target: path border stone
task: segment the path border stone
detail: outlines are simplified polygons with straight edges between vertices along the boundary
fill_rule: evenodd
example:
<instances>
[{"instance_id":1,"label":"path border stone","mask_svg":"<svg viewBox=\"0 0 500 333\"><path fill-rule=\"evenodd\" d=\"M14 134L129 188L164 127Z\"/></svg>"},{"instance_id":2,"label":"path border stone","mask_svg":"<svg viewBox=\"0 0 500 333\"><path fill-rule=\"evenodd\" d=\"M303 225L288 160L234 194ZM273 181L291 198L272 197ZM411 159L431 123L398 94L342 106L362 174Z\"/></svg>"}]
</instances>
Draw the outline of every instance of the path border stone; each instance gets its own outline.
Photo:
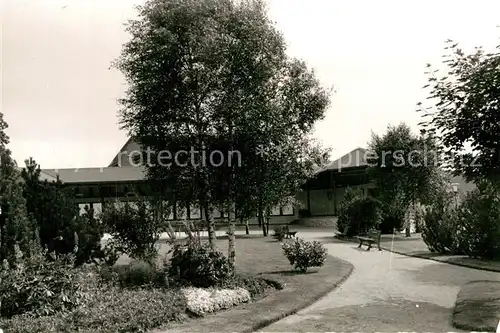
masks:
<instances>
[{"instance_id":1,"label":"path border stone","mask_svg":"<svg viewBox=\"0 0 500 333\"><path fill-rule=\"evenodd\" d=\"M448 258L431 257L424 254L412 253L406 253L401 251L393 250L382 245L381 246L382 249L390 252L406 256L408 257L412 257L421 259L425 259L448 264L479 270L493 272L500 273L500 268L492 267L486 267L478 265L469 264L467 263L455 262L448 257L454 257L452 256L442 255Z\"/></svg>"},{"instance_id":2,"label":"path border stone","mask_svg":"<svg viewBox=\"0 0 500 333\"><path fill-rule=\"evenodd\" d=\"M330 257L349 266L347 272L341 276L338 280L334 282L330 288L321 293L316 295L307 302L303 303L298 306L293 308L286 311L283 311L275 315L274 317L264 320L257 324L250 330L243 331L242 333L250 333L255 332L272 324L279 321L288 316L293 315L302 310L310 306L330 293L336 289L344 283L352 274L354 270L354 265L349 262L333 256Z\"/></svg>"},{"instance_id":3,"label":"path border stone","mask_svg":"<svg viewBox=\"0 0 500 333\"><path fill-rule=\"evenodd\" d=\"M393 249L389 246L387 246L387 242L382 242L380 246L383 250L394 253L410 257L429 260L448 264L458 266L479 270L500 273L500 267L492 267L484 266L477 264L457 262L452 259L465 256L444 255L430 256L433 252L429 252L429 254L425 254L409 252L405 252ZM351 238L345 239L336 238L333 236L335 240L343 242L354 243L359 243L359 241L355 239Z\"/></svg>"}]
</instances>

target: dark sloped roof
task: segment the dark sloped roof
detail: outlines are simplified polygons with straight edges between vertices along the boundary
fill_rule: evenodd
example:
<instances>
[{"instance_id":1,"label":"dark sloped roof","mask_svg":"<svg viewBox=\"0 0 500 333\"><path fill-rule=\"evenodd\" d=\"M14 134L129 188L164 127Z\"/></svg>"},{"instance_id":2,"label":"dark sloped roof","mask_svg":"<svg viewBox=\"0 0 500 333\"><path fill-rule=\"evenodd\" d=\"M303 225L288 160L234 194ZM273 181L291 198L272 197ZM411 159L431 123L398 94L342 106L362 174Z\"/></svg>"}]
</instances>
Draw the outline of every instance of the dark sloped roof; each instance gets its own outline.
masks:
<instances>
[{"instance_id":1,"label":"dark sloped roof","mask_svg":"<svg viewBox=\"0 0 500 333\"><path fill-rule=\"evenodd\" d=\"M45 181L46 180L50 182L55 181L57 180L56 176L52 174L48 173L43 170L41 170L40 175L40 177L39 177L41 181ZM16 167L19 172L21 172L21 171L26 168L19 167Z\"/></svg>"},{"instance_id":2,"label":"dark sloped roof","mask_svg":"<svg viewBox=\"0 0 500 333\"><path fill-rule=\"evenodd\" d=\"M44 169L43 172L53 177L59 176L60 180L65 183L93 183L118 182L139 181L145 179L145 170L141 167L103 167L103 168L59 169L58 170Z\"/></svg>"},{"instance_id":3,"label":"dark sloped roof","mask_svg":"<svg viewBox=\"0 0 500 333\"><path fill-rule=\"evenodd\" d=\"M130 137L115 156L109 165L109 167L126 166L130 166L129 155L133 152L137 151L141 151L141 148L139 144L131 137Z\"/></svg>"},{"instance_id":4,"label":"dark sloped roof","mask_svg":"<svg viewBox=\"0 0 500 333\"><path fill-rule=\"evenodd\" d=\"M363 148L357 148L335 160L324 167L317 171L317 173L322 172L328 170L334 170L341 171L342 169L346 169L360 167L364 167L368 165L366 160L367 150Z\"/></svg>"}]
</instances>

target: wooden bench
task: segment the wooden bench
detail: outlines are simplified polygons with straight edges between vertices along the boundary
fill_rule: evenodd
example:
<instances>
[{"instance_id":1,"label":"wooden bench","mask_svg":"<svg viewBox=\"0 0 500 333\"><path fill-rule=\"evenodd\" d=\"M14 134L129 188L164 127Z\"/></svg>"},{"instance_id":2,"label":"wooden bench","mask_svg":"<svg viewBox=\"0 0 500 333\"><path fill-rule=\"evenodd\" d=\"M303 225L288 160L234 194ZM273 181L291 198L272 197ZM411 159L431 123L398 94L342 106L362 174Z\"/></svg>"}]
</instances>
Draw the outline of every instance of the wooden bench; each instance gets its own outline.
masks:
<instances>
[{"instance_id":1,"label":"wooden bench","mask_svg":"<svg viewBox=\"0 0 500 333\"><path fill-rule=\"evenodd\" d=\"M285 225L284 230L285 238L295 238L297 233L297 231L290 231L287 225L286 227Z\"/></svg>"},{"instance_id":2,"label":"wooden bench","mask_svg":"<svg viewBox=\"0 0 500 333\"><path fill-rule=\"evenodd\" d=\"M339 238L343 238L347 237L348 229L349 231L349 226L348 226L344 227L344 228L343 232L336 233L335 236L335 237Z\"/></svg>"},{"instance_id":3,"label":"wooden bench","mask_svg":"<svg viewBox=\"0 0 500 333\"><path fill-rule=\"evenodd\" d=\"M367 251L369 251L374 243L377 244L379 251L381 251L380 244L381 232L376 230L370 230L367 234L358 236L359 244L358 248L362 248L362 245L366 245L368 246Z\"/></svg>"}]
</instances>

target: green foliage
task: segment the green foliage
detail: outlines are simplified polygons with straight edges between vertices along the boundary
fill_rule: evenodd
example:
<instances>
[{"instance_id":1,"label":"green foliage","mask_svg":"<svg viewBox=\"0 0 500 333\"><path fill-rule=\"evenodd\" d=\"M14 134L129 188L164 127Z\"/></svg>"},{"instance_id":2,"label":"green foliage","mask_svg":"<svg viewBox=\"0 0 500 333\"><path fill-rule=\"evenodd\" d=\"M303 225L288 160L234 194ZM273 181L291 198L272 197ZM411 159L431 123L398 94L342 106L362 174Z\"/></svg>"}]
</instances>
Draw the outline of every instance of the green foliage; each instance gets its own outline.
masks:
<instances>
[{"instance_id":1,"label":"green foliage","mask_svg":"<svg viewBox=\"0 0 500 333\"><path fill-rule=\"evenodd\" d=\"M38 229L42 246L47 248L49 252L54 252L58 254L72 253L78 237L78 249L75 264L80 265L102 255L100 249L100 241L103 235L103 231L100 223L94 216L93 212L87 206L84 214L80 217L78 208L75 204L72 190L64 186L59 180L54 182L40 181L40 167L33 159L25 160L26 168L22 170L22 175L24 186L23 196L25 197L27 210L36 222L36 228Z\"/></svg>"},{"instance_id":2,"label":"green foliage","mask_svg":"<svg viewBox=\"0 0 500 333\"><path fill-rule=\"evenodd\" d=\"M155 286L160 287L165 286L162 282L163 275L161 270L158 270L156 266L148 262L139 260L135 260L127 265L114 266L113 268L116 273L117 282L123 287L134 287Z\"/></svg>"},{"instance_id":3,"label":"green foliage","mask_svg":"<svg viewBox=\"0 0 500 333\"><path fill-rule=\"evenodd\" d=\"M481 48L476 48L474 52L466 55L459 47L457 43L448 40L443 62L446 66L445 75L441 75L428 64L428 84L425 88L430 88L429 100L435 101L432 106L427 107L419 103L419 111L423 112L424 119L423 124L429 133L439 133L443 144L449 154L449 161L454 168L457 174L464 174L470 179L479 180L484 178L494 182L498 185L500 180L500 151L497 146L500 139L499 123L500 107L500 52L487 53ZM464 153L465 146L475 147L473 153Z\"/></svg>"},{"instance_id":4,"label":"green foliage","mask_svg":"<svg viewBox=\"0 0 500 333\"><path fill-rule=\"evenodd\" d=\"M135 332L146 332L159 327L167 323L184 319L187 306L185 298L178 290L166 290L154 289L130 290L113 287L107 287L93 292L92 297L85 305L68 314L64 313L59 313L55 315L36 318L29 316L17 316L7 320L0 320L0 325L6 332L15 333L78 332L90 333L101 332L112 333Z\"/></svg>"},{"instance_id":5,"label":"green foliage","mask_svg":"<svg viewBox=\"0 0 500 333\"><path fill-rule=\"evenodd\" d=\"M175 244L172 255L168 268L170 277L174 278L184 283L197 287L203 287L222 286L228 279L232 278L234 272L234 268L223 254L217 251L212 250L208 245L195 242L190 242L186 245Z\"/></svg>"},{"instance_id":6,"label":"green foliage","mask_svg":"<svg viewBox=\"0 0 500 333\"><path fill-rule=\"evenodd\" d=\"M277 239L278 241L282 241L285 237L287 232L289 231L288 226L278 226L274 228L273 232L273 238Z\"/></svg>"},{"instance_id":7,"label":"green foliage","mask_svg":"<svg viewBox=\"0 0 500 333\"><path fill-rule=\"evenodd\" d=\"M276 282L267 280L263 278L250 275L246 275L234 274L234 277L232 279L228 279L224 286L226 288L230 288L234 289L239 287L248 290L252 298L258 297L264 295L268 291L278 289L282 289L282 286L276 284Z\"/></svg>"},{"instance_id":8,"label":"green foliage","mask_svg":"<svg viewBox=\"0 0 500 333\"><path fill-rule=\"evenodd\" d=\"M459 208L457 216L457 226L455 233L456 241L462 253L475 258L493 259L500 260L500 192L488 182L480 182L476 190L468 193L465 199Z\"/></svg>"},{"instance_id":9,"label":"green foliage","mask_svg":"<svg viewBox=\"0 0 500 333\"><path fill-rule=\"evenodd\" d=\"M363 233L370 229L378 226L381 220L381 206L380 202L373 198L368 196L365 197L359 189L347 189L343 199L340 204L339 211L338 228L342 233L345 227L350 226L346 235L351 236Z\"/></svg>"},{"instance_id":10,"label":"green foliage","mask_svg":"<svg viewBox=\"0 0 500 333\"><path fill-rule=\"evenodd\" d=\"M18 250L17 258L15 266L10 266L6 260L0 270L0 316L9 318L15 315L27 313L36 316L52 315L59 312L67 312L80 305L85 296L80 289L78 271L74 269L74 258L71 254L58 256L54 254L48 255L47 250L32 254L26 257Z\"/></svg>"},{"instance_id":11,"label":"green foliage","mask_svg":"<svg viewBox=\"0 0 500 333\"><path fill-rule=\"evenodd\" d=\"M105 209L102 215L102 222L110 233L113 239L112 243L115 250L128 255L132 258L153 262L157 256L157 252L156 243L164 227L164 223L154 215L154 211L146 201L136 201L136 207L126 203L117 207L111 205Z\"/></svg>"},{"instance_id":12,"label":"green foliage","mask_svg":"<svg viewBox=\"0 0 500 333\"><path fill-rule=\"evenodd\" d=\"M452 202L449 195L444 195L442 199L429 208L424 216L424 224L422 236L431 251L442 253L464 254L475 258L494 259L500 259L500 248L498 241L500 234L500 194L493 184L486 182L480 182L477 189L468 193L458 207L453 207Z\"/></svg>"},{"instance_id":13,"label":"green foliage","mask_svg":"<svg viewBox=\"0 0 500 333\"><path fill-rule=\"evenodd\" d=\"M338 212L338 216L337 227L340 232L344 231L346 227L350 226L351 220L349 208L350 208L351 204L354 200L363 196L362 191L358 188L348 187L345 191L342 199L339 204Z\"/></svg>"},{"instance_id":14,"label":"green foliage","mask_svg":"<svg viewBox=\"0 0 500 333\"><path fill-rule=\"evenodd\" d=\"M210 154L197 154L194 167L187 158L173 163L167 168L155 163L147 165L148 177L167 181L180 202L198 201L203 207L233 204L244 217L255 216L255 212L264 212L295 192L323 154L308 138L317 120L322 119L329 104L329 91L323 88L313 71L304 62L287 57L285 40L267 14L264 1L201 0L150 0L140 7L138 19L131 22L127 30L132 36L114 65L125 75L129 87L125 98L121 101L120 120L124 128L130 131L140 144L157 152L167 150L171 152L198 150L228 152L239 151L239 158L234 157L230 164L226 155L221 164L208 160ZM270 150L266 156L256 156L256 152L262 148ZM230 231L230 246L235 242Z\"/></svg>"},{"instance_id":15,"label":"green foliage","mask_svg":"<svg viewBox=\"0 0 500 333\"><path fill-rule=\"evenodd\" d=\"M398 126L389 126L387 132L382 136L373 134L369 147L371 154L367 159L370 175L374 182L377 189L377 199L381 201L385 207L386 214L392 221L387 221L386 225L392 224L396 226L400 213L412 204L418 202L427 203L434 197L437 183L441 182L440 155L441 151L437 144L437 139L430 135L414 135L405 123Z\"/></svg>"},{"instance_id":16,"label":"green foliage","mask_svg":"<svg viewBox=\"0 0 500 333\"><path fill-rule=\"evenodd\" d=\"M456 243L457 223L458 215L456 209L441 206L437 204L428 208L424 215L424 224L422 230L422 237L431 252L435 252L445 254L460 254L460 251Z\"/></svg>"},{"instance_id":17,"label":"green foliage","mask_svg":"<svg viewBox=\"0 0 500 333\"><path fill-rule=\"evenodd\" d=\"M289 242L285 242L282 246L285 255L291 264L296 269L303 273L304 273L311 267L322 267L327 257L327 250L320 242L316 241L309 242L299 238Z\"/></svg>"},{"instance_id":18,"label":"green foliage","mask_svg":"<svg viewBox=\"0 0 500 333\"><path fill-rule=\"evenodd\" d=\"M408 207L401 206L394 203L386 204L382 205L382 220L379 227L381 231L381 233L386 234L390 234L394 232L394 230L400 231L404 225L405 212Z\"/></svg>"},{"instance_id":19,"label":"green foliage","mask_svg":"<svg viewBox=\"0 0 500 333\"><path fill-rule=\"evenodd\" d=\"M15 247L17 243L21 250L28 253L30 244L34 238L34 226L26 211L26 203L22 195L22 188L20 174L8 148L9 138L5 132L8 127L7 123L3 120L3 115L0 111L0 261L7 259L12 262L15 260Z\"/></svg>"}]
</instances>

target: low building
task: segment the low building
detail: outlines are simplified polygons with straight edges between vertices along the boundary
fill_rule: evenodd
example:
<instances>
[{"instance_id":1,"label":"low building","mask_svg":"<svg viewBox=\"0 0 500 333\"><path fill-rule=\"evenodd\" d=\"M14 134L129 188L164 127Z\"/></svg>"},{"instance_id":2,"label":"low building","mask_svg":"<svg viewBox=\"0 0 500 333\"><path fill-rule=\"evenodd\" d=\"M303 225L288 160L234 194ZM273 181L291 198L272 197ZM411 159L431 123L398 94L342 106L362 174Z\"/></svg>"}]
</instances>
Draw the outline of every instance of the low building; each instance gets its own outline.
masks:
<instances>
[{"instance_id":1,"label":"low building","mask_svg":"<svg viewBox=\"0 0 500 333\"><path fill-rule=\"evenodd\" d=\"M79 205L82 213L86 205L91 206L97 215L106 205L137 200L137 197L145 196L149 185L152 181L146 179L145 169L140 166L135 166L133 160L134 155L138 156L141 151L140 147L133 139L129 139L112 160L108 167L99 168L61 169L56 170L42 169L43 179L52 180L59 179L65 184L73 188L75 193L75 200ZM357 148L318 170L313 178L309 179L303 187L296 195L298 205L290 205L283 207L275 207L271 213L271 224L286 224L302 216L336 216L345 191L349 187L357 187L366 195L372 195L375 187L368 174L367 150L363 148ZM167 214L167 219L173 220L199 220L202 216L201 207L191 206L181 210L173 200L164 203L169 207L175 208ZM454 177L450 188L454 189L458 196L473 188L472 184L466 182L460 177ZM215 220L223 221L225 217L223 212L215 210ZM257 218L249 220L249 224L257 224ZM165 198L173 198L167 192Z\"/></svg>"}]
</instances>

